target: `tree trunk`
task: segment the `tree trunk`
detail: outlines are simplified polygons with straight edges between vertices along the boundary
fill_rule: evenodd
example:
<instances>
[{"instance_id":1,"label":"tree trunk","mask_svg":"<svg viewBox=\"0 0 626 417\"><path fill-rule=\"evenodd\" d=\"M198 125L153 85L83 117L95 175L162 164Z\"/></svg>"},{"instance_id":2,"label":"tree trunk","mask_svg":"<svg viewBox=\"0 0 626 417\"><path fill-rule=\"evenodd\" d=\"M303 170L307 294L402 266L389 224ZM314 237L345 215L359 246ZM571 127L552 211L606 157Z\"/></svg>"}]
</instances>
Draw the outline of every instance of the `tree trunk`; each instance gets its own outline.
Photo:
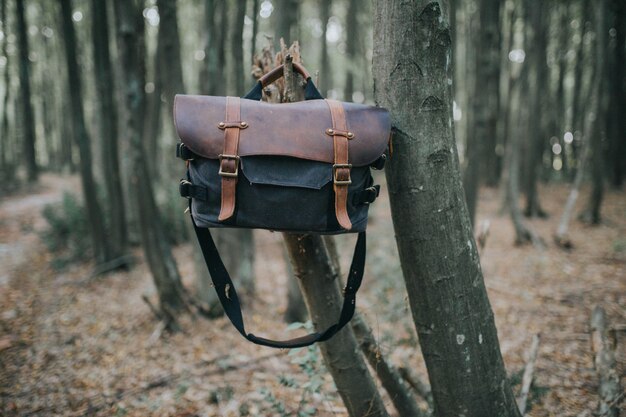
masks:
<instances>
[{"instance_id":1,"label":"tree trunk","mask_svg":"<svg viewBox=\"0 0 626 417\"><path fill-rule=\"evenodd\" d=\"M277 0L275 9L276 21L275 40L275 45L278 46L280 40L282 37L287 45L291 43L291 40L299 39L294 28L297 26L300 3L298 0Z\"/></svg>"},{"instance_id":2,"label":"tree trunk","mask_svg":"<svg viewBox=\"0 0 626 417\"><path fill-rule=\"evenodd\" d=\"M487 179L494 178L493 172L487 172L485 167L494 165L499 103L500 45L500 0L481 0L479 5L480 15L479 33L476 37L476 55L473 103L473 126L467 141L466 155L467 161L463 182L470 219L474 225L480 177Z\"/></svg>"},{"instance_id":3,"label":"tree trunk","mask_svg":"<svg viewBox=\"0 0 626 417\"><path fill-rule=\"evenodd\" d=\"M327 34L328 22L331 14L332 0L322 0L320 6L320 18L322 26L321 45L320 70L320 80L319 85L321 94L325 97L333 84L332 73L330 66L330 60L328 50L328 43L326 38Z\"/></svg>"},{"instance_id":4,"label":"tree trunk","mask_svg":"<svg viewBox=\"0 0 626 417\"><path fill-rule=\"evenodd\" d=\"M257 50L257 46L256 46L259 29L259 0L252 0L253 5L252 16L252 27L251 50L251 60L250 62L253 66L255 51Z\"/></svg>"},{"instance_id":5,"label":"tree trunk","mask_svg":"<svg viewBox=\"0 0 626 417\"><path fill-rule=\"evenodd\" d=\"M378 0L376 4L373 69L376 102L390 110L395 133L393 138L394 154L386 169L393 223L412 313L432 386L435 414L440 417L463 415L467 417L502 416L520 416L506 374L500 351L495 324L483 280L480 263L460 180L460 168L455 144L450 80L453 74L450 65L451 42L448 22L447 1L390 2Z\"/></svg>"},{"instance_id":6,"label":"tree trunk","mask_svg":"<svg viewBox=\"0 0 626 417\"><path fill-rule=\"evenodd\" d=\"M626 3L622 0L611 0L610 17L611 15L610 27L614 29L616 35L610 39L608 80L609 88L609 97L607 129L609 152L609 168L611 185L616 189L621 189L626 173L626 66Z\"/></svg>"},{"instance_id":7,"label":"tree trunk","mask_svg":"<svg viewBox=\"0 0 626 417\"><path fill-rule=\"evenodd\" d=\"M591 344L594 357L594 367L599 378L599 390L600 398L597 415L605 417L619 417L620 413L620 401L623 400L624 393L620 383L620 376L617 371L615 337L610 337L607 322L606 313L602 307L596 305L592 313L590 321L591 335Z\"/></svg>"},{"instance_id":8,"label":"tree trunk","mask_svg":"<svg viewBox=\"0 0 626 417\"><path fill-rule=\"evenodd\" d=\"M10 175L13 170L9 163L9 144L10 140L9 135L9 114L8 109L10 94L10 84L9 57L7 51L9 30L7 22L7 0L0 0L0 20L2 23L2 31L4 35L2 42L2 56L5 57L5 62L3 74L4 88L2 106L2 113L0 121L0 181L7 183L11 180Z\"/></svg>"},{"instance_id":9,"label":"tree trunk","mask_svg":"<svg viewBox=\"0 0 626 417\"><path fill-rule=\"evenodd\" d=\"M80 170L82 189L87 211L87 215L94 251L94 257L97 263L102 263L110 260L105 229L102 216L102 211L97 199L97 189L92 170L92 160L90 139L86 128L83 109L81 81L76 52L76 37L72 19L72 8L70 0L60 0L61 6L61 18L63 30L63 38L65 46L67 71L70 88L70 99L74 138L79 149L80 159Z\"/></svg>"},{"instance_id":10,"label":"tree trunk","mask_svg":"<svg viewBox=\"0 0 626 417\"><path fill-rule=\"evenodd\" d=\"M391 400L400 416L425 417L429 415L427 412L421 410L418 406L408 387L397 369L390 364L384 357L381 352L381 348L377 343L370 328L360 315L356 314L352 321L352 328L364 354L370 365L371 369L374 369L381 383L391 398Z\"/></svg>"},{"instance_id":11,"label":"tree trunk","mask_svg":"<svg viewBox=\"0 0 626 417\"><path fill-rule=\"evenodd\" d=\"M417 417L429 415L419 408L415 400L411 395L399 371L385 359L370 327L360 314L356 313L351 322L351 326L363 353L369 363L371 368L375 371L380 381L387 392L400 416L408 416ZM326 234L323 238L327 251L331 259L336 276L342 276L338 250L336 246L334 237ZM336 280L340 290L342 289L340 280Z\"/></svg>"},{"instance_id":12,"label":"tree trunk","mask_svg":"<svg viewBox=\"0 0 626 417\"><path fill-rule=\"evenodd\" d=\"M22 141L23 145L21 158L24 160L26 167L27 179L30 183L36 181L38 177L38 168L36 159L35 142L36 144L35 121L31 98L30 70L29 57L29 46L26 22L24 12L24 0L16 0L16 14L19 57L20 90L22 107L21 109L24 135Z\"/></svg>"},{"instance_id":13,"label":"tree trunk","mask_svg":"<svg viewBox=\"0 0 626 417\"><path fill-rule=\"evenodd\" d=\"M572 95L572 132L575 136L577 132L582 135L584 127L584 114L585 112L583 100L583 88L586 72L582 72L586 69L585 62L585 44L584 40L588 30L587 19L591 13L590 4L590 0L582 0L580 22L580 41L578 45L576 56L576 63L574 69L574 83ZM580 153L575 142L572 142L573 154L580 159Z\"/></svg>"},{"instance_id":14,"label":"tree trunk","mask_svg":"<svg viewBox=\"0 0 626 417\"><path fill-rule=\"evenodd\" d=\"M139 226L145 255L157 289L163 320L170 329L176 328L176 316L185 307L184 292L178 271L162 226L154 198L153 188L145 158L144 139L142 135L142 124L145 107L145 94L144 90L145 78L144 68L145 48L143 37L143 20L141 3L135 0L115 0L115 9L119 54L123 69L122 76L124 82L125 112L126 117L124 125L131 154L133 171L129 174L133 194L137 200Z\"/></svg>"},{"instance_id":15,"label":"tree trunk","mask_svg":"<svg viewBox=\"0 0 626 417\"><path fill-rule=\"evenodd\" d=\"M235 4L234 22L231 26L231 44L230 48L233 54L234 66L235 89L237 95L244 94L244 89L248 87L249 74L244 72L243 34L244 22L247 0L237 0Z\"/></svg>"},{"instance_id":16,"label":"tree trunk","mask_svg":"<svg viewBox=\"0 0 626 417\"><path fill-rule=\"evenodd\" d=\"M295 275L287 252L285 247L284 253L284 257L287 267L287 278L288 276L287 289L288 293L287 300L287 307L285 312L284 319L287 323L302 322L306 322L308 315L307 310L302 293L298 284L298 279Z\"/></svg>"},{"instance_id":17,"label":"tree trunk","mask_svg":"<svg viewBox=\"0 0 626 417\"><path fill-rule=\"evenodd\" d=\"M542 104L541 97L546 89L546 81L548 77L546 60L547 32L545 17L548 13L548 8L545 2L538 4L531 0L525 0L525 13L527 21L525 28L528 40L525 44L530 46L524 48L528 51L525 65L530 76L524 78L528 83L527 87L529 116L527 126L526 144L528 152L526 152L525 186L526 204L525 215L529 217L547 217L540 204L537 183L542 163L542 156L545 144L542 128Z\"/></svg>"},{"instance_id":18,"label":"tree trunk","mask_svg":"<svg viewBox=\"0 0 626 417\"><path fill-rule=\"evenodd\" d=\"M109 245L111 259L116 259L126 254L128 244L125 211L118 151L117 112L113 95L115 91L112 69L110 58L109 43L108 15L106 3L98 0L91 0L92 14L92 31L95 74L99 115L98 119L104 169L103 175L107 191L108 213L109 223L108 228L110 232Z\"/></svg>"},{"instance_id":19,"label":"tree trunk","mask_svg":"<svg viewBox=\"0 0 626 417\"><path fill-rule=\"evenodd\" d=\"M607 76L606 53L608 46L607 14L608 0L602 0L595 9L595 28L596 37L595 48L596 52L595 61L595 72L594 82L600 84L596 87L598 92L598 101L596 107L592 110L595 116L594 123L594 137L590 143L592 171L592 190L588 204L588 216L592 224L599 224L601 220L601 206L604 193L604 157L603 152L604 146L604 137L606 133L606 107L607 101L605 97L607 93L605 80Z\"/></svg>"},{"instance_id":20,"label":"tree trunk","mask_svg":"<svg viewBox=\"0 0 626 417\"><path fill-rule=\"evenodd\" d=\"M356 63L357 51L357 44L360 34L357 16L360 5L358 0L349 0L346 18L346 31L347 35L346 40L346 56L347 60L346 73L346 77L344 89L344 100L349 102L353 100L354 87L355 81L355 72L358 67Z\"/></svg>"},{"instance_id":21,"label":"tree trunk","mask_svg":"<svg viewBox=\"0 0 626 417\"><path fill-rule=\"evenodd\" d=\"M335 273L321 236L317 235L300 235L284 233L284 237L300 287L303 293L311 319L316 330L321 331L336 322L343 302L343 298L336 281L341 279ZM389 416L374 382L360 353L356 338L350 327L346 327L327 341L319 344L327 368L332 376L338 391L351 417L376 416Z\"/></svg>"},{"instance_id":22,"label":"tree trunk","mask_svg":"<svg viewBox=\"0 0 626 417\"><path fill-rule=\"evenodd\" d=\"M512 63L509 95L508 130L508 139L505 150L505 165L508 171L504 177L505 182L505 189L506 207L511 217L515 230L515 244L520 245L529 242L541 246L540 241L529 227L524 222L519 205L520 172L522 141L526 138L525 129L528 123L528 105L527 101L528 95L523 93L522 89L528 86L529 70L528 63ZM524 46L526 47L526 40Z\"/></svg>"}]
</instances>

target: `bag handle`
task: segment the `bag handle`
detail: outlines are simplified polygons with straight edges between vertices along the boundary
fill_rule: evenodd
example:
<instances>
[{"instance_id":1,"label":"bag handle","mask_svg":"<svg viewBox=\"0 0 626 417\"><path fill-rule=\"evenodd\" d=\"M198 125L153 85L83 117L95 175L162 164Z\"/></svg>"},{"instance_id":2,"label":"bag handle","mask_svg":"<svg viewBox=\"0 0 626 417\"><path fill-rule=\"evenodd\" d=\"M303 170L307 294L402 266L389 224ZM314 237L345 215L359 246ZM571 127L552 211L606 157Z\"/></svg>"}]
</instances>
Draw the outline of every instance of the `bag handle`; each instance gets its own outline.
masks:
<instances>
[{"instance_id":1,"label":"bag handle","mask_svg":"<svg viewBox=\"0 0 626 417\"><path fill-rule=\"evenodd\" d=\"M355 310L356 294L361 284L364 270L366 251L366 232L359 233L344 293L344 300L339 321L321 333L315 332L308 335L283 341L278 341L256 336L245 331L240 303L234 285L222 260L208 228L199 228L191 216L194 229L213 283L221 304L227 316L240 334L250 341L256 344L276 348L293 348L309 346L314 343L328 340L346 325L352 318Z\"/></svg>"},{"instance_id":2,"label":"bag handle","mask_svg":"<svg viewBox=\"0 0 626 417\"><path fill-rule=\"evenodd\" d=\"M258 81L265 87L270 84L274 82L284 76L284 65L286 64L281 64L262 76ZM312 78L309 73L300 63L293 62L293 69L303 77L306 82Z\"/></svg>"},{"instance_id":3,"label":"bag handle","mask_svg":"<svg viewBox=\"0 0 626 417\"><path fill-rule=\"evenodd\" d=\"M245 95L242 98L261 101L263 88L284 76L284 64L282 64L262 76L251 90ZM304 94L305 100L322 99L324 98L319 91L313 82L309 73L301 64L293 62L293 69L305 79L306 83Z\"/></svg>"}]
</instances>

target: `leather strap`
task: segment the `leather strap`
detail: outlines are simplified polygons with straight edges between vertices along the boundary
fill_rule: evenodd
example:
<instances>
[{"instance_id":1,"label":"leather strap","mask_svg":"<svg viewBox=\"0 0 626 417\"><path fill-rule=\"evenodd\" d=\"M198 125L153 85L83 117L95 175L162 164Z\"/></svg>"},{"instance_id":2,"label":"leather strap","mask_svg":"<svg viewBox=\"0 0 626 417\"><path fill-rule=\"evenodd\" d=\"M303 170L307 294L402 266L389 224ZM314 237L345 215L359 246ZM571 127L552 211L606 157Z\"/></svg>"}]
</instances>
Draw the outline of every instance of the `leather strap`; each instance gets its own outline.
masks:
<instances>
[{"instance_id":1,"label":"leather strap","mask_svg":"<svg viewBox=\"0 0 626 417\"><path fill-rule=\"evenodd\" d=\"M233 216L235 210L236 198L236 186L238 178L239 159L238 152L240 134L240 130L248 127L247 123L240 120L240 97L227 97L225 121L219 123L217 127L224 130L224 143L223 152L220 156L220 168L219 173L222 178L221 191L221 206L220 213L218 217L218 221L224 221Z\"/></svg>"},{"instance_id":2,"label":"leather strap","mask_svg":"<svg viewBox=\"0 0 626 417\"><path fill-rule=\"evenodd\" d=\"M284 75L284 64L281 64L264 75L259 79L259 83L264 87L272 83L280 78ZM299 63L293 62L293 69L303 77L305 81L310 79L311 77L307 70Z\"/></svg>"},{"instance_id":3,"label":"leather strap","mask_svg":"<svg viewBox=\"0 0 626 417\"><path fill-rule=\"evenodd\" d=\"M341 102L334 100L326 99L331 114L332 126L326 130L326 134L333 137L334 147L333 186L335 194L335 212L339 225L347 231L353 227L347 212L348 187L351 182L350 174L351 164L349 164L348 145L348 141L354 139L354 134L349 130L344 110Z\"/></svg>"},{"instance_id":4,"label":"leather strap","mask_svg":"<svg viewBox=\"0 0 626 417\"><path fill-rule=\"evenodd\" d=\"M322 332L315 332L305 336L283 341L276 341L257 336L246 332L244 325L240 303L232 280L219 254L208 228L199 228L191 216L194 229L213 283L219 299L227 316L240 334L250 341L256 344L276 348L294 348L308 346L314 343L328 340L346 325L352 318L355 310L356 294L362 282L366 253L366 232L359 233L344 293L344 299L338 322Z\"/></svg>"}]
</instances>

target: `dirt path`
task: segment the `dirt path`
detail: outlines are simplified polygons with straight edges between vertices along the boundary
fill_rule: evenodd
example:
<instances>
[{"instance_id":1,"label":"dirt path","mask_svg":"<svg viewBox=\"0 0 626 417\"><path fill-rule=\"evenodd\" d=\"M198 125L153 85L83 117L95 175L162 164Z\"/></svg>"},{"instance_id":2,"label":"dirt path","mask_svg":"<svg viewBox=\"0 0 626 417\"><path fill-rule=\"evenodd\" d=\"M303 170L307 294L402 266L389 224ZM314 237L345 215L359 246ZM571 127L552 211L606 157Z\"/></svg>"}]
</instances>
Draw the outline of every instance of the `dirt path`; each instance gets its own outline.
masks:
<instances>
[{"instance_id":1,"label":"dirt path","mask_svg":"<svg viewBox=\"0 0 626 417\"><path fill-rule=\"evenodd\" d=\"M281 405L289 416L308 406L316 407L318 417L346 415L332 383L323 369L318 349L304 350L293 354L248 344L224 320L183 319L184 332L155 340L151 337L157 323L140 297L156 297L150 276L142 262L131 271L88 280L91 264L75 265L58 272L50 266L53 258L37 236L45 226L39 211L47 204L60 201L63 190L78 190L76 179L45 176L41 185L29 193L4 199L0 204L0 416L56 415L139 416L280 416ZM482 191L477 223L489 218L492 230L481 258L507 369L514 382L520 377L533 334L542 333L529 416L592 416L597 402L597 383L589 346L588 319L594 304L603 304L613 325L623 329L626 322L626 199L623 193L609 192L604 206L605 224L594 228L573 221L571 231L576 249L567 253L550 244L568 190L564 186L541 189L542 204L553 216L547 220L534 220L530 223L549 245L545 250L512 246L513 231L508 218L498 216L498 197L491 189ZM358 307L373 327L385 354L398 364L410 364L423 378L427 377L407 307L385 195L373 207L370 233L378 237L369 241L368 269ZM282 337L287 333L281 319L285 308L285 277L279 234L262 232L256 235L258 294L245 311L246 326L267 337ZM193 288L189 247L181 246L175 252L187 287ZM624 375L626 358L626 334L617 331L619 371ZM321 381L319 389L304 388L312 381ZM343 263L349 263L350 253L345 253Z\"/></svg>"}]
</instances>

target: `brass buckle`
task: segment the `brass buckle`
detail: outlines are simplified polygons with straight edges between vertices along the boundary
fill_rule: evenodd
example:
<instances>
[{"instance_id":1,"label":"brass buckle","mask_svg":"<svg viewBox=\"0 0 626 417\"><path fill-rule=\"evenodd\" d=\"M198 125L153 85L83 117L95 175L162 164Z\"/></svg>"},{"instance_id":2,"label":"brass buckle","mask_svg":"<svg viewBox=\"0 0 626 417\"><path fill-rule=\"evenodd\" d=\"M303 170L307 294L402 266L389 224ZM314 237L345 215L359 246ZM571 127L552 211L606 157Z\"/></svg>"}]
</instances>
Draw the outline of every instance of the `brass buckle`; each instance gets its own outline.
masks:
<instances>
[{"instance_id":1,"label":"brass buckle","mask_svg":"<svg viewBox=\"0 0 626 417\"><path fill-rule=\"evenodd\" d=\"M349 172L347 180L338 180L337 177L337 169L340 168L346 168L350 170L352 168L352 164L334 164L333 167L333 181L335 185L350 185L352 182L350 176L350 172Z\"/></svg>"},{"instance_id":2,"label":"brass buckle","mask_svg":"<svg viewBox=\"0 0 626 417\"><path fill-rule=\"evenodd\" d=\"M238 171L239 161L240 157L237 155L219 154L218 157L220 161L220 164L219 175L223 177L238 177ZM221 163L223 159L234 160L236 164L236 167L234 172L227 172L223 171Z\"/></svg>"}]
</instances>

